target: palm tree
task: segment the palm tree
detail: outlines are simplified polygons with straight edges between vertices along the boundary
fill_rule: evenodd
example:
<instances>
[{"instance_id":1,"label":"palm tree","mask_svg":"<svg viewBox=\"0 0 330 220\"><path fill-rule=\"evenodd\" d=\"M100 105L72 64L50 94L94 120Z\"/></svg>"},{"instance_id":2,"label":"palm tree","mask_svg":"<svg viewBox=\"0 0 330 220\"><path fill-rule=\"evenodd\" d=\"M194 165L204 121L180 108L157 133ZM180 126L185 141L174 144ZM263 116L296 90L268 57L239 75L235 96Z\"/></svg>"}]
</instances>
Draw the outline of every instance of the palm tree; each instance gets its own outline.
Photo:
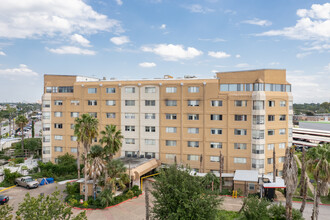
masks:
<instances>
[{"instance_id":1,"label":"palm tree","mask_svg":"<svg viewBox=\"0 0 330 220\"><path fill-rule=\"evenodd\" d=\"M297 187L297 180L298 182L297 175L297 167L296 163L294 159L294 147L290 147L292 148L287 148L286 151L285 161L283 165L283 175L286 187L286 219L291 220L292 218L292 198L295 191Z\"/></svg>"},{"instance_id":2,"label":"palm tree","mask_svg":"<svg viewBox=\"0 0 330 220\"><path fill-rule=\"evenodd\" d=\"M87 169L88 176L89 180L91 177L93 180L93 186L94 198L95 200L96 190L96 180L99 176L100 177L104 170L105 166L105 162L103 159L103 148L99 145L93 145L88 155L88 162L86 167L84 168Z\"/></svg>"},{"instance_id":3,"label":"palm tree","mask_svg":"<svg viewBox=\"0 0 330 220\"><path fill-rule=\"evenodd\" d=\"M21 132L21 147L24 154L24 130L23 132L24 127L28 124L28 119L23 115L19 115L16 120L15 122L18 127L20 128Z\"/></svg>"},{"instance_id":4,"label":"palm tree","mask_svg":"<svg viewBox=\"0 0 330 220\"><path fill-rule=\"evenodd\" d=\"M83 114L80 119L76 119L76 124L80 124L78 125L80 126L77 125L77 129L75 129L75 133L79 134L79 141L83 144L84 148L84 160L85 168L87 165L87 156L90 149L90 146L92 142L92 140L98 136L98 120L90 115L88 114ZM87 181L88 181L87 169L84 169L84 176L85 196L85 201L87 201L88 197ZM77 139L78 141L78 136Z\"/></svg>"},{"instance_id":5,"label":"palm tree","mask_svg":"<svg viewBox=\"0 0 330 220\"><path fill-rule=\"evenodd\" d=\"M105 186L113 191L115 191L119 188L123 189L127 186L124 185L127 184L129 182L129 178L127 174L126 173L126 168L121 160L111 160L106 166L106 172L108 172L108 178L106 179L104 179L103 183Z\"/></svg>"},{"instance_id":6,"label":"palm tree","mask_svg":"<svg viewBox=\"0 0 330 220\"><path fill-rule=\"evenodd\" d=\"M312 172L313 176L317 183L317 185L315 189L314 198L314 203L313 207L312 220L316 220L318 219L319 207L320 199L321 195L327 195L328 193L328 183L330 180L330 144L326 144L322 145L318 145L318 146L308 150L307 155L307 167L308 171Z\"/></svg>"}]
</instances>

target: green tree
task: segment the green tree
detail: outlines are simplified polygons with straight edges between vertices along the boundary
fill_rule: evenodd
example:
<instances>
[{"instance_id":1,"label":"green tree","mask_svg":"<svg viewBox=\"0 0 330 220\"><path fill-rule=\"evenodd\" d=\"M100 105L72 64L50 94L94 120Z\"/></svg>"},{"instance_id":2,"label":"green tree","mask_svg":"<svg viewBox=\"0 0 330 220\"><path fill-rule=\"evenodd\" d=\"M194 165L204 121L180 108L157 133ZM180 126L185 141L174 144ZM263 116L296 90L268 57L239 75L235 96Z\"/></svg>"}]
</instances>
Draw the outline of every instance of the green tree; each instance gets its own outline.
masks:
<instances>
[{"instance_id":1,"label":"green tree","mask_svg":"<svg viewBox=\"0 0 330 220\"><path fill-rule=\"evenodd\" d=\"M201 179L202 183L206 188L207 189L212 189L212 182L213 184L213 188L215 189L219 189L220 181L218 177L213 173L208 173Z\"/></svg>"},{"instance_id":2,"label":"green tree","mask_svg":"<svg viewBox=\"0 0 330 220\"><path fill-rule=\"evenodd\" d=\"M75 126L75 133L79 134L79 141L77 135L77 141L81 142L83 144L84 148L84 160L85 168L87 165L87 156L90 149L90 146L94 138L98 137L98 120L90 115L88 114L84 114L80 117L82 118L77 118L75 121L76 125ZM89 200L88 199L88 189L87 182L88 180L87 169L84 169L84 173L85 183L84 182L85 188L85 201Z\"/></svg>"},{"instance_id":3,"label":"green tree","mask_svg":"<svg viewBox=\"0 0 330 220\"><path fill-rule=\"evenodd\" d=\"M10 205L6 204L2 206L0 206L0 219L5 220L9 220L13 219L12 210L13 212L13 207L9 206Z\"/></svg>"},{"instance_id":4,"label":"green tree","mask_svg":"<svg viewBox=\"0 0 330 220\"><path fill-rule=\"evenodd\" d=\"M307 153L307 168L313 175L317 183L316 188L314 194L314 201L312 217L313 220L317 220L318 218L320 198L322 194L323 196L328 195L329 188L328 187L328 183L330 180L330 144L326 144L322 145L319 145L316 147L309 149Z\"/></svg>"},{"instance_id":5,"label":"green tree","mask_svg":"<svg viewBox=\"0 0 330 220\"><path fill-rule=\"evenodd\" d=\"M19 115L16 120L15 122L18 127L20 128L22 136L21 134L21 145L23 153L24 153L24 130L23 132L24 127L28 124L28 119L23 115Z\"/></svg>"},{"instance_id":6,"label":"green tree","mask_svg":"<svg viewBox=\"0 0 330 220\"><path fill-rule=\"evenodd\" d=\"M102 184L106 186L106 188L107 188L113 191L115 191L119 188L123 189L127 186L124 185L127 184L129 181L129 177L126 173L126 168L123 163L122 161L113 159L115 160L112 160L108 163L106 165L106 172L108 173L107 178L106 180L105 177L101 183Z\"/></svg>"},{"instance_id":7,"label":"green tree","mask_svg":"<svg viewBox=\"0 0 330 220\"><path fill-rule=\"evenodd\" d=\"M113 194L112 190L108 189L104 189L100 194L99 196L100 202L103 207L108 207L110 203L114 201L114 192Z\"/></svg>"},{"instance_id":8,"label":"green tree","mask_svg":"<svg viewBox=\"0 0 330 220\"><path fill-rule=\"evenodd\" d=\"M153 185L153 191L151 192L154 198L152 212L154 218L159 219L215 219L217 215L217 207L221 200L215 196L209 195L198 178L190 175L190 169L178 169L174 164L172 166L160 172L156 182Z\"/></svg>"},{"instance_id":9,"label":"green tree","mask_svg":"<svg viewBox=\"0 0 330 220\"><path fill-rule=\"evenodd\" d=\"M242 209L239 211L242 212L246 219L251 220L259 219L263 219L264 220L269 219L267 207L270 205L270 202L264 198L260 199L259 198L255 196L251 196L244 199Z\"/></svg>"},{"instance_id":10,"label":"green tree","mask_svg":"<svg viewBox=\"0 0 330 220\"><path fill-rule=\"evenodd\" d=\"M22 219L37 220L41 219L46 220L59 220L57 219L66 220L87 220L86 213L84 212L79 213L76 217L72 217L71 207L66 206L59 197L59 191L56 191L50 195L45 196L41 195L37 197L31 197L29 193L26 194L23 202L19 204L18 210L16 214L18 218L16 219Z\"/></svg>"}]
</instances>

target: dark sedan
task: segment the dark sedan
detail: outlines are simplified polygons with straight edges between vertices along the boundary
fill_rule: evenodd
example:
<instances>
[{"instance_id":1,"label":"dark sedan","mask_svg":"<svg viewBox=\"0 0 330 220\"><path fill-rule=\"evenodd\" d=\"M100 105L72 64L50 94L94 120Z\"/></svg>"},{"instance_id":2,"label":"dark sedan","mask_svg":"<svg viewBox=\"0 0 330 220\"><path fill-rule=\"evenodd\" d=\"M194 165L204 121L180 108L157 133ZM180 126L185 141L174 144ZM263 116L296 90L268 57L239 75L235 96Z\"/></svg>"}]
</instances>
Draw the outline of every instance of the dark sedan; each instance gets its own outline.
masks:
<instances>
[{"instance_id":1,"label":"dark sedan","mask_svg":"<svg viewBox=\"0 0 330 220\"><path fill-rule=\"evenodd\" d=\"M3 205L9 201L9 197L4 195L0 195L0 204Z\"/></svg>"}]
</instances>

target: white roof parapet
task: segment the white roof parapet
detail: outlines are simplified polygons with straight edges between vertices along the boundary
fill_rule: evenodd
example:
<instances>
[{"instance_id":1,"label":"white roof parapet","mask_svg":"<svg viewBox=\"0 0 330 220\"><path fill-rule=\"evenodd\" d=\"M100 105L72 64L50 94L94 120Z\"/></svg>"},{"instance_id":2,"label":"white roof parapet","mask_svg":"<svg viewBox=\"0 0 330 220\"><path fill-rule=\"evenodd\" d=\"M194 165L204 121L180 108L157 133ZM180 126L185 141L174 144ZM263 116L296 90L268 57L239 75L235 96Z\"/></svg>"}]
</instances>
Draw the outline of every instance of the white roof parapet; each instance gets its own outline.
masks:
<instances>
[{"instance_id":1,"label":"white roof parapet","mask_svg":"<svg viewBox=\"0 0 330 220\"><path fill-rule=\"evenodd\" d=\"M76 78L76 82L91 82L100 81L100 79L92 77L77 76Z\"/></svg>"},{"instance_id":2,"label":"white roof parapet","mask_svg":"<svg viewBox=\"0 0 330 220\"><path fill-rule=\"evenodd\" d=\"M234 175L234 179L232 180L236 181L240 181L253 182L258 182L258 171L256 170L236 170L236 171Z\"/></svg>"}]
</instances>

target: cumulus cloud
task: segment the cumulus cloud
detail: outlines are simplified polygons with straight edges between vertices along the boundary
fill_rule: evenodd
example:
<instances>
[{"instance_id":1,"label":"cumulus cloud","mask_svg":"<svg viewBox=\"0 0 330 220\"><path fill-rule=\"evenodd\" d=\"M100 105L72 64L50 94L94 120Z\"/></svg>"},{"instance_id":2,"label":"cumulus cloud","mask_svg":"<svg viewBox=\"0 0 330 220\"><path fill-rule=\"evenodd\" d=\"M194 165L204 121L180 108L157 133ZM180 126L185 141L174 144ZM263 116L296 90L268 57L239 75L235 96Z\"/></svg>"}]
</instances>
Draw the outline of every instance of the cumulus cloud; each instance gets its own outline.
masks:
<instances>
[{"instance_id":1,"label":"cumulus cloud","mask_svg":"<svg viewBox=\"0 0 330 220\"><path fill-rule=\"evenodd\" d=\"M272 22L271 22L267 20L263 20L256 18L255 18L251 20L246 20L241 23L243 23L255 25L262 26L268 26L272 25Z\"/></svg>"},{"instance_id":2,"label":"cumulus cloud","mask_svg":"<svg viewBox=\"0 0 330 220\"><path fill-rule=\"evenodd\" d=\"M81 35L77 34L75 34L71 36L71 41L75 43L77 43L85 47L91 47L90 45L90 41L89 41Z\"/></svg>"},{"instance_id":3,"label":"cumulus cloud","mask_svg":"<svg viewBox=\"0 0 330 220\"><path fill-rule=\"evenodd\" d=\"M204 14L212 12L214 12L214 10L206 7L204 7L198 4L194 4L190 5L184 7L190 11L190 12L195 13L200 13Z\"/></svg>"},{"instance_id":4,"label":"cumulus cloud","mask_svg":"<svg viewBox=\"0 0 330 220\"><path fill-rule=\"evenodd\" d=\"M111 42L117 45L122 45L130 42L130 41L129 37L125 36L122 36L118 37L114 37L110 39Z\"/></svg>"},{"instance_id":5,"label":"cumulus cloud","mask_svg":"<svg viewBox=\"0 0 330 220\"><path fill-rule=\"evenodd\" d=\"M33 71L26 66L28 65L20 64L18 68L6 69L0 69L0 76L8 77L12 78L19 77L35 77L39 75L39 74Z\"/></svg>"},{"instance_id":6,"label":"cumulus cloud","mask_svg":"<svg viewBox=\"0 0 330 220\"><path fill-rule=\"evenodd\" d=\"M297 15L300 17L295 26L285 28L281 30L272 30L259 34L261 36L282 36L287 37L292 39L305 40L328 41L330 38L330 3L326 3L322 5L320 4L313 4L310 9L301 9L297 10Z\"/></svg>"},{"instance_id":7,"label":"cumulus cloud","mask_svg":"<svg viewBox=\"0 0 330 220\"><path fill-rule=\"evenodd\" d=\"M160 27L160 29L166 29L166 24L162 24Z\"/></svg>"},{"instance_id":8,"label":"cumulus cloud","mask_svg":"<svg viewBox=\"0 0 330 220\"><path fill-rule=\"evenodd\" d=\"M311 52L305 52L303 53L298 53L297 52L296 57L300 59L301 58L303 58L311 54Z\"/></svg>"},{"instance_id":9,"label":"cumulus cloud","mask_svg":"<svg viewBox=\"0 0 330 220\"><path fill-rule=\"evenodd\" d=\"M204 41L219 42L224 42L227 41L221 38L200 38L197 40Z\"/></svg>"},{"instance_id":10,"label":"cumulus cloud","mask_svg":"<svg viewBox=\"0 0 330 220\"><path fill-rule=\"evenodd\" d=\"M0 56L6 56L6 54L2 51L0 51Z\"/></svg>"},{"instance_id":11,"label":"cumulus cloud","mask_svg":"<svg viewBox=\"0 0 330 220\"><path fill-rule=\"evenodd\" d=\"M234 67L241 68L246 68L251 66L247 63L241 63L239 64L238 64Z\"/></svg>"},{"instance_id":12,"label":"cumulus cloud","mask_svg":"<svg viewBox=\"0 0 330 220\"><path fill-rule=\"evenodd\" d=\"M83 55L95 55L96 53L96 52L92 50L84 49L78 47L70 46L62 46L62 47L54 49L49 48L45 48L48 50L53 53L60 54L66 54Z\"/></svg>"},{"instance_id":13,"label":"cumulus cloud","mask_svg":"<svg viewBox=\"0 0 330 220\"><path fill-rule=\"evenodd\" d=\"M139 63L139 66L145 68L149 68L157 66L156 65L156 63L152 62L141 62L143 63Z\"/></svg>"},{"instance_id":14,"label":"cumulus cloud","mask_svg":"<svg viewBox=\"0 0 330 220\"><path fill-rule=\"evenodd\" d=\"M121 6L123 3L123 1L121 0L116 0L117 5Z\"/></svg>"},{"instance_id":15,"label":"cumulus cloud","mask_svg":"<svg viewBox=\"0 0 330 220\"><path fill-rule=\"evenodd\" d=\"M183 45L163 44L157 44L159 45L149 46L145 46L140 49L145 52L151 52L156 54L162 57L166 60L171 61L176 61L182 59L192 59L203 54L203 52L192 47L187 47L187 49L185 49Z\"/></svg>"},{"instance_id":16,"label":"cumulus cloud","mask_svg":"<svg viewBox=\"0 0 330 220\"><path fill-rule=\"evenodd\" d=\"M208 55L215 58L227 58L231 56L232 55L225 53L227 52L220 51L218 52L210 51L209 50Z\"/></svg>"},{"instance_id":17,"label":"cumulus cloud","mask_svg":"<svg viewBox=\"0 0 330 220\"><path fill-rule=\"evenodd\" d=\"M123 32L119 21L113 19L109 19L106 15L101 14L97 12L89 5L82 0L23 0L2 0L0 10L0 37L9 38L35 38L45 36L55 36L59 34L64 35L71 35L75 33L84 34L93 34L102 31L106 31Z\"/></svg>"},{"instance_id":18,"label":"cumulus cloud","mask_svg":"<svg viewBox=\"0 0 330 220\"><path fill-rule=\"evenodd\" d=\"M242 55L238 54L234 56L237 58L240 58L241 56Z\"/></svg>"}]
</instances>

